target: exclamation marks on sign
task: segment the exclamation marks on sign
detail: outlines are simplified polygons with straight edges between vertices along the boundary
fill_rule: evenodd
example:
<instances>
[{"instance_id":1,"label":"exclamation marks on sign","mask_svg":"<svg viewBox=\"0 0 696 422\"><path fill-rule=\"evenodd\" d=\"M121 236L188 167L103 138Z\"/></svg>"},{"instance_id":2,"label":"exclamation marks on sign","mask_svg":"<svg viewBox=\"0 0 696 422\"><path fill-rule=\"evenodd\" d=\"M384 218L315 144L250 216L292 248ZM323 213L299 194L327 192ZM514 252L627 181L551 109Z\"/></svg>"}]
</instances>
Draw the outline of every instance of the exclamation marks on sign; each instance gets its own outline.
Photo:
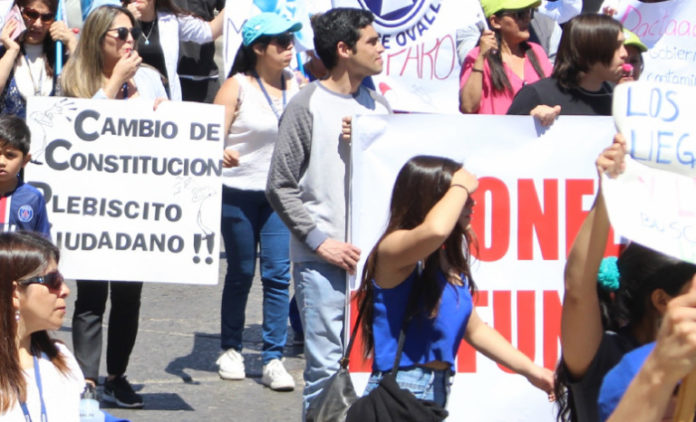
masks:
<instances>
[{"instance_id":1,"label":"exclamation marks on sign","mask_svg":"<svg viewBox=\"0 0 696 422\"><path fill-rule=\"evenodd\" d=\"M214 233L206 234L206 235L199 233L194 235L194 250L196 255L193 258L193 262L197 264L201 261L200 257L198 255L200 252L201 245L203 240L207 241L206 242L206 246L208 251L208 257L205 258L205 262L208 264L212 264L213 260L212 256L214 244Z\"/></svg>"}]
</instances>

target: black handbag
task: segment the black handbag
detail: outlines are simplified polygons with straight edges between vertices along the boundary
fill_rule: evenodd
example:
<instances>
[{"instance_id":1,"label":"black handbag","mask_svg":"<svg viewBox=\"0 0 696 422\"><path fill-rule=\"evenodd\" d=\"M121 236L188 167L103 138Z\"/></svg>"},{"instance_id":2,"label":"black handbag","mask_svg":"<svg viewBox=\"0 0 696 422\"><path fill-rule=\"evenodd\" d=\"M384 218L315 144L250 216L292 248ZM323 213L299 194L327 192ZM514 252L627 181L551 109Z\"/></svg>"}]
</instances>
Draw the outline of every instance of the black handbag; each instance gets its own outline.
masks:
<instances>
[{"instance_id":1,"label":"black handbag","mask_svg":"<svg viewBox=\"0 0 696 422\"><path fill-rule=\"evenodd\" d=\"M346 422L432 422L441 421L447 418L449 412L433 401L417 399L410 391L400 388L396 381L396 374L398 370L405 340L405 330L403 324L399 336L397 352L392 370L384 375L378 386L367 395L362 397L353 403L347 413Z\"/></svg>"},{"instance_id":2,"label":"black handbag","mask_svg":"<svg viewBox=\"0 0 696 422\"><path fill-rule=\"evenodd\" d=\"M347 412L349 408L358 398L353 385L348 368L350 352L352 348L366 303L365 301L361 307L347 347L342 358L339 362L340 367L336 373L331 376L323 388L321 393L311 402L306 413L306 422L341 422L345 421Z\"/></svg>"}]
</instances>

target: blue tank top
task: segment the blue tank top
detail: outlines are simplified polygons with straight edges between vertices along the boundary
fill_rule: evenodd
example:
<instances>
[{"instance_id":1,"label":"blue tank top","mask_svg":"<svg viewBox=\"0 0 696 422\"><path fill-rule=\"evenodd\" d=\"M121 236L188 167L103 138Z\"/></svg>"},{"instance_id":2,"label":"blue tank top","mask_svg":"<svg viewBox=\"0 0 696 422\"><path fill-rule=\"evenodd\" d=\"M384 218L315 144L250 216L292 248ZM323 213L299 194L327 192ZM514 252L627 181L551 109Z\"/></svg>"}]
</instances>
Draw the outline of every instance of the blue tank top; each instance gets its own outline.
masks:
<instances>
[{"instance_id":1,"label":"blue tank top","mask_svg":"<svg viewBox=\"0 0 696 422\"><path fill-rule=\"evenodd\" d=\"M425 364L432 361L448 362L453 368L454 360L465 332L472 309L472 299L466 279L463 286L457 286L447 282L442 272L438 272L438 285L442 290L441 300L438 313L433 319L423 314L418 314L412 318L407 328L405 343L399 368ZM374 355L373 370L388 371L392 369L398 344L398 339L410 292L417 275L416 269L405 281L393 288L387 289L380 288L372 279L374 290L374 316L373 321Z\"/></svg>"}]
</instances>

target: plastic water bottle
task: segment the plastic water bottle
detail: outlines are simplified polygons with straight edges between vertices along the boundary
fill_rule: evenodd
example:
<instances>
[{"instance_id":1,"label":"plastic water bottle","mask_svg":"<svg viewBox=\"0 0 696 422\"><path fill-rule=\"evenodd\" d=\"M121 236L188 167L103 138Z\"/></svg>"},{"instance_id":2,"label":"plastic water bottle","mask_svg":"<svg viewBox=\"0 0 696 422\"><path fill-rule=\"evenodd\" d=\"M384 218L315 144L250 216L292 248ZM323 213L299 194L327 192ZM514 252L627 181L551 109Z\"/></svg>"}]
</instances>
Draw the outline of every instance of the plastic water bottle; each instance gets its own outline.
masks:
<instances>
[{"instance_id":1,"label":"plastic water bottle","mask_svg":"<svg viewBox=\"0 0 696 422\"><path fill-rule=\"evenodd\" d=\"M80 418L80 422L105 422L105 417L99 408L99 402L96 398L96 392L93 387L87 386L82 394L79 408Z\"/></svg>"}]
</instances>

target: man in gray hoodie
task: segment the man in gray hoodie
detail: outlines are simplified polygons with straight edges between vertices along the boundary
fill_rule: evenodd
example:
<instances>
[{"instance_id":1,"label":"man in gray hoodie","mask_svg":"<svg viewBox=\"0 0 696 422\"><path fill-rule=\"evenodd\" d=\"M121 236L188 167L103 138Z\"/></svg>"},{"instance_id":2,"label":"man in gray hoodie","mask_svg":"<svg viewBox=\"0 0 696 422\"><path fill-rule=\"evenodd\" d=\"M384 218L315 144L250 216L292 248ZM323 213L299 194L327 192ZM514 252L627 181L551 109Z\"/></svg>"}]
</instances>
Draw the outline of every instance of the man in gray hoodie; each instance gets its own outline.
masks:
<instances>
[{"instance_id":1,"label":"man in gray hoodie","mask_svg":"<svg viewBox=\"0 0 696 422\"><path fill-rule=\"evenodd\" d=\"M349 124L348 117L357 114L386 114L391 112L386 100L375 92L361 85L364 78L381 72L383 64L381 56L384 49L372 24L373 17L369 10L338 8L327 12L313 21L315 50L330 73L326 79L313 82L296 94L287 106L280 120L278 140L273 154L266 191L269 202L291 231L290 257L293 264L295 290L305 335L305 386L303 396L303 417L313 397L319 394L327 378L337 371L343 350L342 336L345 311L346 272L354 273L361 250L346 241L346 208L348 194L350 149L349 140L342 140L343 125Z\"/></svg>"}]
</instances>

